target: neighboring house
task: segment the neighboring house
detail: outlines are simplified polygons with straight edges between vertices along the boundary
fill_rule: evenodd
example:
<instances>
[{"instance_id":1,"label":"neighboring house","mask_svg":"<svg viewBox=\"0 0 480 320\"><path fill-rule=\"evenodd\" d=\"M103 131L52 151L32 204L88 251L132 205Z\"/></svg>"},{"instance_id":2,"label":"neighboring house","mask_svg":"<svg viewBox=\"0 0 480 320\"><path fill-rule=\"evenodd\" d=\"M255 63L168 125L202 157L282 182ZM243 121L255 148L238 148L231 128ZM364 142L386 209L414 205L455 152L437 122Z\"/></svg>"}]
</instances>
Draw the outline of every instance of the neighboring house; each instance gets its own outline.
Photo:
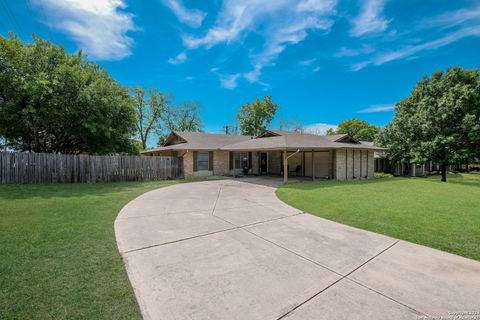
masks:
<instances>
[{"instance_id":1,"label":"neighboring house","mask_svg":"<svg viewBox=\"0 0 480 320\"><path fill-rule=\"evenodd\" d=\"M417 165L419 164L407 163L393 162L386 158L382 151L374 151L374 171L381 173L390 173L396 176L424 176L434 174L438 174L440 170L440 164L432 161L428 161L423 164ZM455 165L447 165L447 171L459 171L466 170L475 168L476 164L470 164L469 166L462 164ZM369 142L361 141L362 144L373 146L373 142Z\"/></svg>"},{"instance_id":2,"label":"neighboring house","mask_svg":"<svg viewBox=\"0 0 480 320\"><path fill-rule=\"evenodd\" d=\"M374 173L374 152L384 149L363 143L346 134L342 135L322 136L300 133L281 131L267 131L258 137L244 136L235 136L194 132L172 132L167 138L163 147L152 149L141 153L145 155L164 155L177 156L183 159L184 177L216 175L242 175L246 172L255 175L283 175L285 182L291 176L343 180L372 178Z\"/></svg>"}]
</instances>

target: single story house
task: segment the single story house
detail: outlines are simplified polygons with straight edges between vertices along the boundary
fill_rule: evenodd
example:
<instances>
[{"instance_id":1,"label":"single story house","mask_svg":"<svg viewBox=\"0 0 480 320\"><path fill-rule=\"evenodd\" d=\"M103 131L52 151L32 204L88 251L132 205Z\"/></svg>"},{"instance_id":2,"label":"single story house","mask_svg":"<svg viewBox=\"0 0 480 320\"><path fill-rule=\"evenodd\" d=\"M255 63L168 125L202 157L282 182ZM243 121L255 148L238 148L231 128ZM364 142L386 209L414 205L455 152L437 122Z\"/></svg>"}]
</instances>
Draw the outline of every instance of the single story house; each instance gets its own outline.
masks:
<instances>
[{"instance_id":1,"label":"single story house","mask_svg":"<svg viewBox=\"0 0 480 320\"><path fill-rule=\"evenodd\" d=\"M375 151L374 154L374 171L381 173L389 173L395 176L413 176L411 177L425 176L435 174L439 174L440 170L440 164L433 161L427 161L423 164L405 163L397 162L393 162L384 156L384 152L380 151ZM469 169L475 168L476 164L471 164L467 165L463 164L456 164L452 165L448 165L446 170L451 172L460 171L465 171ZM360 141L364 144L370 145L374 146L372 142Z\"/></svg>"},{"instance_id":2,"label":"single story house","mask_svg":"<svg viewBox=\"0 0 480 320\"><path fill-rule=\"evenodd\" d=\"M163 146L145 151L141 154L153 156L157 155L182 157L184 177L216 175L229 175L233 176L242 175L246 172L255 175L283 175L285 182L290 176L307 177L314 179L334 179L339 180L366 179L374 176L374 152L384 149L355 140L348 134L341 135L321 136L310 134L282 131L267 131L258 136L238 136L192 132L179 132L175 131L168 136Z\"/></svg>"}]
</instances>

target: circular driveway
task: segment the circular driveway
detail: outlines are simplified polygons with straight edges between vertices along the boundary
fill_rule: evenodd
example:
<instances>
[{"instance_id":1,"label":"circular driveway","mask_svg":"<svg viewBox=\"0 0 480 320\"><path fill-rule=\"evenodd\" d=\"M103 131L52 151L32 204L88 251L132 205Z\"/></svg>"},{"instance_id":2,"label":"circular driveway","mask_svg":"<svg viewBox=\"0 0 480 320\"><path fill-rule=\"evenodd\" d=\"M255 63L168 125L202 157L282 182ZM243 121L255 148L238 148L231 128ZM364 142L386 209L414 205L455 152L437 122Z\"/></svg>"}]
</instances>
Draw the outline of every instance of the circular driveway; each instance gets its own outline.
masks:
<instances>
[{"instance_id":1,"label":"circular driveway","mask_svg":"<svg viewBox=\"0 0 480 320\"><path fill-rule=\"evenodd\" d=\"M206 181L180 184L155 190L142 195L125 206L115 220L115 230L119 249L124 259L129 277L145 319L345 319L412 319L420 315L445 315L449 312L480 310L480 263L478 262L370 232L360 230L302 213L280 201L275 195L275 187L281 183L278 179L249 178L247 179Z\"/></svg>"}]
</instances>

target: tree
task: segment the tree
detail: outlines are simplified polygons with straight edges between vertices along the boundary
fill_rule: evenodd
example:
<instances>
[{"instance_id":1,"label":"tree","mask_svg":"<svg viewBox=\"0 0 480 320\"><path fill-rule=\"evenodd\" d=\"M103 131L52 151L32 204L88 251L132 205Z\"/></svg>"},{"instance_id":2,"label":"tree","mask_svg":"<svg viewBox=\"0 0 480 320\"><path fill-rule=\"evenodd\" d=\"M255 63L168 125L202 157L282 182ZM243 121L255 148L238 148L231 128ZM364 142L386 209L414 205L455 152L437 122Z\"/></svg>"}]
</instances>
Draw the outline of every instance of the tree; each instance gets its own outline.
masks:
<instances>
[{"instance_id":1,"label":"tree","mask_svg":"<svg viewBox=\"0 0 480 320\"><path fill-rule=\"evenodd\" d=\"M69 54L62 48L50 42L35 38L33 43L25 44L12 35L9 39L0 36L0 135L6 139L10 147L16 150L43 152L79 153L84 152L102 154L124 152L131 149L132 137L135 121L135 114L130 97L126 89L110 77L106 71L96 64L85 60L85 56L80 51L76 54Z\"/></svg>"},{"instance_id":2,"label":"tree","mask_svg":"<svg viewBox=\"0 0 480 320\"><path fill-rule=\"evenodd\" d=\"M236 116L240 123L240 130L243 135L250 135L255 136L260 134L267 129L268 126L273 119L276 112L278 108L278 105L272 101L272 96L266 96L263 100L257 99L252 103L247 103L242 106Z\"/></svg>"},{"instance_id":3,"label":"tree","mask_svg":"<svg viewBox=\"0 0 480 320\"><path fill-rule=\"evenodd\" d=\"M480 83L479 70L465 70L459 67L446 69L446 72L436 72L429 77L424 77L415 87L409 96L397 104L395 117L380 137L380 141L387 149L387 155L395 161L397 157L397 150L404 150L411 162L421 164L428 160L438 162L440 165L442 174L441 181L446 181L446 167L451 164L468 163L473 161L480 156Z\"/></svg>"},{"instance_id":4,"label":"tree","mask_svg":"<svg viewBox=\"0 0 480 320\"><path fill-rule=\"evenodd\" d=\"M200 106L198 102L184 101L177 106L171 106L165 110L164 121L165 126L168 131L163 133L159 138L158 145L163 145L166 137L171 131L181 131L198 132L202 131L203 125L200 115Z\"/></svg>"},{"instance_id":5,"label":"tree","mask_svg":"<svg viewBox=\"0 0 480 320\"><path fill-rule=\"evenodd\" d=\"M327 129L327 135L344 134L349 134L354 138L361 141L374 141L376 135L380 132L380 128L376 126L372 125L366 121L354 118L352 118L341 122L338 126L336 130L332 129Z\"/></svg>"},{"instance_id":6,"label":"tree","mask_svg":"<svg viewBox=\"0 0 480 320\"><path fill-rule=\"evenodd\" d=\"M137 114L136 127L137 135L141 142L141 146L144 151L147 147L147 143L150 133L160 134L162 127L162 119L166 111L169 107L169 102L170 100L168 96L160 92L155 88L150 88L146 90L140 87L135 87L131 89L133 98L135 104L136 116Z\"/></svg>"},{"instance_id":7,"label":"tree","mask_svg":"<svg viewBox=\"0 0 480 320\"><path fill-rule=\"evenodd\" d=\"M305 131L305 127L304 123L300 120L296 119L285 119L284 117L280 117L278 120L278 129L283 131L287 131L303 133Z\"/></svg>"}]
</instances>

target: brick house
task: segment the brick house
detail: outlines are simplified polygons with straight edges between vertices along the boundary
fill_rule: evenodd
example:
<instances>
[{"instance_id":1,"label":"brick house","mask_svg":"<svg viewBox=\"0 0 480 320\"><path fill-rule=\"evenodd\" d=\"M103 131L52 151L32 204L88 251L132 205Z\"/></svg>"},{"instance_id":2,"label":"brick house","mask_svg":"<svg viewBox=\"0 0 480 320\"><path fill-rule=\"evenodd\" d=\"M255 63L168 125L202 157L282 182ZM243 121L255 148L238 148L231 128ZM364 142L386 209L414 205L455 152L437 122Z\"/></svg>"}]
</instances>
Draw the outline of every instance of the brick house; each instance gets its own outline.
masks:
<instances>
[{"instance_id":1,"label":"brick house","mask_svg":"<svg viewBox=\"0 0 480 320\"><path fill-rule=\"evenodd\" d=\"M283 131L267 131L258 137L246 136L235 136L194 132L172 132L161 147L144 151L142 155L153 155L176 156L183 159L184 177L217 175L218 176L237 176L246 174L259 175L283 175L285 182L289 176L308 177L314 179L333 179L340 180L365 179L373 177L374 171L374 152L383 149L356 140L347 134L343 135L321 136L309 134Z\"/></svg>"}]
</instances>

